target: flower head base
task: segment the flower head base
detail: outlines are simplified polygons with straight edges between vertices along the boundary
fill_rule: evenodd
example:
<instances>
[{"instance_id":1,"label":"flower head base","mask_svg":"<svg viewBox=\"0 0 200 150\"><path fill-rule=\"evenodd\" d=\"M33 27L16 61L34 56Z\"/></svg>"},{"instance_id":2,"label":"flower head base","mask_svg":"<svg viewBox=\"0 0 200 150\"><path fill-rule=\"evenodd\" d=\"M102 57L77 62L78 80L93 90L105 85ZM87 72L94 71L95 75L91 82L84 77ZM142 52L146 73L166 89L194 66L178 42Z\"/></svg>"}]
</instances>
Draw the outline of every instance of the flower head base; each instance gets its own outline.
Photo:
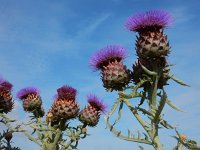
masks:
<instances>
[{"instance_id":1,"label":"flower head base","mask_svg":"<svg viewBox=\"0 0 200 150\"><path fill-rule=\"evenodd\" d=\"M107 46L101 49L95 54L92 56L90 60L90 64L94 70L104 69L102 68L107 65L110 62L112 62L116 60L119 61L123 60L126 56L127 54L126 49L121 46L117 45L111 45Z\"/></svg>"},{"instance_id":2,"label":"flower head base","mask_svg":"<svg viewBox=\"0 0 200 150\"><path fill-rule=\"evenodd\" d=\"M99 111L106 112L107 105L95 95L91 94L89 95L88 96L88 100L87 100L90 105L94 107Z\"/></svg>"},{"instance_id":3,"label":"flower head base","mask_svg":"<svg viewBox=\"0 0 200 150\"><path fill-rule=\"evenodd\" d=\"M168 12L161 10L156 10L152 11L149 11L132 16L128 18L125 25L127 29L132 30L130 31L141 32L144 30L159 30L164 28L168 26L172 23L172 17Z\"/></svg>"},{"instance_id":4,"label":"flower head base","mask_svg":"<svg viewBox=\"0 0 200 150\"><path fill-rule=\"evenodd\" d=\"M57 89L57 94L58 92L57 97L59 97L57 98L62 97L66 99L75 99L77 92L77 90L69 86L65 86L67 85L63 86L62 87Z\"/></svg>"},{"instance_id":5,"label":"flower head base","mask_svg":"<svg viewBox=\"0 0 200 150\"><path fill-rule=\"evenodd\" d=\"M30 94L39 95L39 90L35 87L27 87L22 89L17 93L17 97L20 99L23 99L28 95Z\"/></svg>"}]
</instances>

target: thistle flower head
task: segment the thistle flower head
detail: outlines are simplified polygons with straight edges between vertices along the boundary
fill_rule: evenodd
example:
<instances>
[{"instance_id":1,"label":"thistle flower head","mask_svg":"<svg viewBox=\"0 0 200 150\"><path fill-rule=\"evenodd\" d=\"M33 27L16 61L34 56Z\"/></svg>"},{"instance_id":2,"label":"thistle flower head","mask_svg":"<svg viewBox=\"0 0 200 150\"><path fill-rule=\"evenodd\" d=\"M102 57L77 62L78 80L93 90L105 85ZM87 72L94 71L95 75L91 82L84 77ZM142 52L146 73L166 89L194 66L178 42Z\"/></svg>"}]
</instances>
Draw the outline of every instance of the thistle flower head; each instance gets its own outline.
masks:
<instances>
[{"instance_id":1,"label":"thistle flower head","mask_svg":"<svg viewBox=\"0 0 200 150\"><path fill-rule=\"evenodd\" d=\"M8 90L12 90L13 85L9 82L5 80L0 76L0 88L2 88Z\"/></svg>"},{"instance_id":2,"label":"thistle flower head","mask_svg":"<svg viewBox=\"0 0 200 150\"><path fill-rule=\"evenodd\" d=\"M66 85L62 86L63 87L57 89L57 94L58 92L57 97L55 94L54 98L55 98L58 97L56 98L63 97L67 99L75 99L77 92L77 90L69 86Z\"/></svg>"},{"instance_id":3,"label":"thistle flower head","mask_svg":"<svg viewBox=\"0 0 200 150\"><path fill-rule=\"evenodd\" d=\"M130 30L131 31L140 32L144 30L159 30L168 26L172 23L172 17L168 12L161 10L152 10L154 11L149 11L142 13L137 14L128 18L125 24L126 28Z\"/></svg>"},{"instance_id":4,"label":"thistle flower head","mask_svg":"<svg viewBox=\"0 0 200 150\"><path fill-rule=\"evenodd\" d=\"M17 97L20 99L24 99L27 95L32 94L39 95L39 90L35 87L27 87L22 89L17 93Z\"/></svg>"},{"instance_id":5,"label":"thistle flower head","mask_svg":"<svg viewBox=\"0 0 200 150\"><path fill-rule=\"evenodd\" d=\"M127 55L127 50L121 46L117 45L110 45L108 46L107 46L101 49L91 57L90 62L90 64L94 70L98 70L104 68L102 67L106 65L111 61L116 60L120 61L124 59Z\"/></svg>"},{"instance_id":6,"label":"thistle flower head","mask_svg":"<svg viewBox=\"0 0 200 150\"><path fill-rule=\"evenodd\" d=\"M94 107L99 111L106 112L107 105L95 95L91 94L90 95L89 94L87 98L89 98L87 100L90 105Z\"/></svg>"}]
</instances>

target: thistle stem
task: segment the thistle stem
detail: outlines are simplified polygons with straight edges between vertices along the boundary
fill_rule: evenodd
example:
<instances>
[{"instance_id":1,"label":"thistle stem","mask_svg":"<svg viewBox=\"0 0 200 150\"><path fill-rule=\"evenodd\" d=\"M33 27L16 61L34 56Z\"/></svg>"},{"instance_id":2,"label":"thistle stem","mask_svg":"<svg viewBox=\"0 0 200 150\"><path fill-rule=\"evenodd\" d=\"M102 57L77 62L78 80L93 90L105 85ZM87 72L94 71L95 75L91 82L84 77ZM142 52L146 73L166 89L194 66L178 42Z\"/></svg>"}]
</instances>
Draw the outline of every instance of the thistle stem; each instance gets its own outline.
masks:
<instances>
[{"instance_id":1,"label":"thistle stem","mask_svg":"<svg viewBox=\"0 0 200 150\"><path fill-rule=\"evenodd\" d=\"M157 105L157 95L158 87L158 83L160 76L160 72L159 74L158 67L156 66L154 66L154 71L158 74L154 76L153 77L153 83L152 87L149 87L148 94L150 111L152 114L156 114L157 111L160 111L158 110L157 109L156 103ZM156 122L154 122L154 118L152 119L151 120L151 135L153 135L152 141L153 143L154 148L157 150L163 150L163 145L162 145L158 135L158 123Z\"/></svg>"}]
</instances>

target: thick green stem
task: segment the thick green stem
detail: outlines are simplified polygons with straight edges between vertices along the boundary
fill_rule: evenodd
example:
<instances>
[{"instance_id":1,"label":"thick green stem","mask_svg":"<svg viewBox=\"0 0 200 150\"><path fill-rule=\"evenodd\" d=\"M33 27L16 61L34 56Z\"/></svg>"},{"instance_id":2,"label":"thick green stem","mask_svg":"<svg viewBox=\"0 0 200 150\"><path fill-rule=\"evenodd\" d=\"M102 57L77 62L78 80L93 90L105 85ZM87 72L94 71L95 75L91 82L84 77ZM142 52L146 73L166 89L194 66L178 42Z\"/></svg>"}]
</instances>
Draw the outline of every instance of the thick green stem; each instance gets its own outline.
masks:
<instances>
[{"instance_id":1,"label":"thick green stem","mask_svg":"<svg viewBox=\"0 0 200 150\"><path fill-rule=\"evenodd\" d=\"M156 67L155 65L154 70L157 74L153 76L153 85L150 87L149 88L148 94L149 102L149 108L151 113L155 115L157 110L157 95L158 87L158 83L160 76L159 72L157 68L157 65ZM162 145L158 135L158 122L155 122L153 117L153 119L151 119L151 133L153 136L152 140L154 148L157 150L163 150L163 145Z\"/></svg>"}]
</instances>

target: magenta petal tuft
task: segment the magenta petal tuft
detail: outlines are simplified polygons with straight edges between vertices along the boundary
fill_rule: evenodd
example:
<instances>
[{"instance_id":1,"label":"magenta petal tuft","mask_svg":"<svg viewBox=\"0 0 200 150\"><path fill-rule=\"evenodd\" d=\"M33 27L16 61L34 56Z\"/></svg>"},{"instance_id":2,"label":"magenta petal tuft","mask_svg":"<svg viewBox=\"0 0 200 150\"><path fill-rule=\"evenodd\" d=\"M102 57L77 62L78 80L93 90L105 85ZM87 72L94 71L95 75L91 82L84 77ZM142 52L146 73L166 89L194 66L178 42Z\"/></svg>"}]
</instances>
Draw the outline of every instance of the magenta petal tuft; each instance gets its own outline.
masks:
<instances>
[{"instance_id":1,"label":"magenta petal tuft","mask_svg":"<svg viewBox=\"0 0 200 150\"><path fill-rule=\"evenodd\" d=\"M127 55L127 50L123 47L119 45L109 45L105 47L96 52L91 58L89 64L90 62L91 67L95 70L98 70L102 68L102 64L112 59L117 59L124 60Z\"/></svg>"},{"instance_id":2,"label":"magenta petal tuft","mask_svg":"<svg viewBox=\"0 0 200 150\"><path fill-rule=\"evenodd\" d=\"M107 105L95 95L91 94L89 95L88 96L88 103L93 106L97 108L99 110L103 112L106 112Z\"/></svg>"},{"instance_id":3,"label":"magenta petal tuft","mask_svg":"<svg viewBox=\"0 0 200 150\"><path fill-rule=\"evenodd\" d=\"M160 29L164 28L170 25L173 21L172 16L167 12L163 10L151 10L153 11L148 11L143 13L139 13L128 18L125 24L126 28L132 31L140 32L142 30L146 28L150 28L154 27Z\"/></svg>"},{"instance_id":4,"label":"magenta petal tuft","mask_svg":"<svg viewBox=\"0 0 200 150\"><path fill-rule=\"evenodd\" d=\"M22 89L17 93L17 97L20 99L23 99L25 97L29 94L34 94L39 95L40 92L39 92L38 88L34 87L27 87Z\"/></svg>"}]
</instances>

